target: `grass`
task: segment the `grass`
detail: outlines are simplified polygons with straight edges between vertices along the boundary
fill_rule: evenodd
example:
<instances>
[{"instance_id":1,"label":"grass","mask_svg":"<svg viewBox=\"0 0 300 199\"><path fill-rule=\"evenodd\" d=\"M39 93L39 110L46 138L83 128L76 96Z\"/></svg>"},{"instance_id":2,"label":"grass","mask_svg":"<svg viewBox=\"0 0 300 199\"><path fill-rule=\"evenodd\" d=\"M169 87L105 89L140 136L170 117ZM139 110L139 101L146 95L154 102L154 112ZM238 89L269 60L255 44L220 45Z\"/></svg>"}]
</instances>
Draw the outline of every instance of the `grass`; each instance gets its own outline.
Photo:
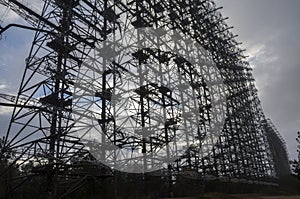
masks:
<instances>
[{"instance_id":1,"label":"grass","mask_svg":"<svg viewBox=\"0 0 300 199\"><path fill-rule=\"evenodd\" d=\"M300 199L300 195L296 196L286 196L282 195L278 196L268 196L256 194L233 194L215 193L209 193L202 196L194 197L173 198L163 198L166 199Z\"/></svg>"}]
</instances>

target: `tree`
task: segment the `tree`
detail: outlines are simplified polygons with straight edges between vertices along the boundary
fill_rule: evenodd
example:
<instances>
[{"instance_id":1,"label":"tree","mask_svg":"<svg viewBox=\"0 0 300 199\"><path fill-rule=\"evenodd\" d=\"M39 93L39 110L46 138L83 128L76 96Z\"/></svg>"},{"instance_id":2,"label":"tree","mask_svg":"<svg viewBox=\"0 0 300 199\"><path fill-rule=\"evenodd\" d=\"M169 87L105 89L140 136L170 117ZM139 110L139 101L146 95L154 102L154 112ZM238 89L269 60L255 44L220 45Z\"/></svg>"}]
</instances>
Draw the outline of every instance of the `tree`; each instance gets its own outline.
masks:
<instances>
[{"instance_id":1,"label":"tree","mask_svg":"<svg viewBox=\"0 0 300 199\"><path fill-rule=\"evenodd\" d=\"M19 170L14 166L16 165L11 165L10 162L11 158L14 157L15 153L14 151L5 149L4 147L4 143L5 137L1 137L3 138L0 138L0 198L12 198L12 197L10 193L11 187L11 179L19 175Z\"/></svg>"},{"instance_id":2,"label":"tree","mask_svg":"<svg viewBox=\"0 0 300 199\"><path fill-rule=\"evenodd\" d=\"M297 160L294 159L294 161L292 161L292 169L294 173L294 176L295 174L300 181L300 133L298 130L297 135L297 136L296 140L298 144L297 149L298 157L297 155Z\"/></svg>"}]
</instances>

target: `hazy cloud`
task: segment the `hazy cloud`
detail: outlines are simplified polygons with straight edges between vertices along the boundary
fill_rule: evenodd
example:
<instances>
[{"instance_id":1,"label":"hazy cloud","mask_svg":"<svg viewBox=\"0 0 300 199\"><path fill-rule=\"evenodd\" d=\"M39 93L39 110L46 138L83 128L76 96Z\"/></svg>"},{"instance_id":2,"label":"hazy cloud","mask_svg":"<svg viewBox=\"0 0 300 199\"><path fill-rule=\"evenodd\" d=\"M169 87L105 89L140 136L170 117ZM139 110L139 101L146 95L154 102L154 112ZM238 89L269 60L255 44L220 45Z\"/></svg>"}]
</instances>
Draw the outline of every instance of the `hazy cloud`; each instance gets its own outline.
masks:
<instances>
[{"instance_id":1,"label":"hazy cloud","mask_svg":"<svg viewBox=\"0 0 300 199\"><path fill-rule=\"evenodd\" d=\"M287 143L289 152L292 158L296 158L296 133L300 128L300 105L299 101L300 97L300 61L299 57L300 47L299 37L300 29L300 25L299 21L300 15L299 11L300 5L300 1L296 0L291 0L287 1L277 0L217 0L217 4L224 7L221 12L224 16L229 17L228 24L234 26L233 32L240 35L237 40L243 42L242 47L246 48L246 55L250 55L248 59L253 68L253 72L264 111L267 117L269 116Z\"/></svg>"},{"instance_id":2,"label":"hazy cloud","mask_svg":"<svg viewBox=\"0 0 300 199\"><path fill-rule=\"evenodd\" d=\"M300 47L299 41L300 29L300 11L300 0L288 0L290 1L276 0L216 0L217 5L225 7L221 11L224 17L230 17L227 23L234 26L233 32L240 35L237 40L243 42L242 47L247 49L245 54L250 56L248 59L252 66L256 84L259 90L259 94L266 116L270 117L286 141L291 157L296 157L296 131L300 129L300 68L300 61L299 57ZM28 53L32 39L32 32L13 28L2 35L2 40L0 40L0 92L17 93L17 87L19 86L21 76L24 70L24 60ZM6 23L25 23L15 13L9 12L5 19ZM7 112L9 110L1 108L0 126L2 127L9 122ZM3 14L3 7L0 6L0 13ZM33 5L39 9L39 3Z\"/></svg>"}]
</instances>

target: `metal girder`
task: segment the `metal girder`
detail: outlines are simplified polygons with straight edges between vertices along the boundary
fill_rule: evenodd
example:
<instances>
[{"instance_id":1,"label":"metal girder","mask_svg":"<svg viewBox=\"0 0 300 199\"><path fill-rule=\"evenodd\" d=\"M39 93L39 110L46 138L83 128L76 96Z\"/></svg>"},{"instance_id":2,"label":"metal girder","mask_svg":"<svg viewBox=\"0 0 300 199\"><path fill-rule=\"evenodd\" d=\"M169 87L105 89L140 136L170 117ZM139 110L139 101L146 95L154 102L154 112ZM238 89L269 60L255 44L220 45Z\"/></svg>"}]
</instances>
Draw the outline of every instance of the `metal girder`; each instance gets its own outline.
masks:
<instances>
[{"instance_id":1,"label":"metal girder","mask_svg":"<svg viewBox=\"0 0 300 199\"><path fill-rule=\"evenodd\" d=\"M267 180L274 172L265 130L261 124L264 119L250 67L233 34L213 1L209 0L170 0L166 1L132 0L109 1L85 0L77 1L47 0L41 1L42 9L37 11L26 4L16 0L1 0L0 4L7 6L30 23L36 32L18 94L14 100L15 106L6 138L7 147L16 148L38 146L40 153L34 152L25 158L32 157L41 167L46 161L49 191L55 199L61 192L57 186L57 178L69 175L60 171L69 166L71 161L83 153L88 154L84 144L90 142L90 148L102 150L98 158L106 164L117 163L127 165L131 162L139 162L147 168L146 154L161 150L166 154L166 158L174 160L166 166L170 188L182 173L191 171L203 178L235 179L258 183L273 184ZM213 96L217 93L225 95L226 115L221 134L217 137L205 138L210 133L208 127L213 121ZM194 64L173 52L179 47L184 54L196 59L198 55L204 56L204 51L192 52L188 45L190 41L199 44L210 55ZM207 66L212 62L218 71L213 74ZM147 28L154 28L164 31L147 34ZM176 39L175 31L179 32L186 43ZM171 89L173 85L185 87L187 83L187 89ZM0 95L4 99L12 101L12 96ZM175 159L172 159L172 153L183 153ZM218 87L221 81L225 84L223 89ZM177 137L180 131L184 132L182 137ZM207 78L211 80L210 84L204 83ZM212 85L219 89L208 89ZM128 158L130 153L137 157ZM155 167L155 159L151 161ZM197 108L197 114L192 112Z\"/></svg>"}]
</instances>

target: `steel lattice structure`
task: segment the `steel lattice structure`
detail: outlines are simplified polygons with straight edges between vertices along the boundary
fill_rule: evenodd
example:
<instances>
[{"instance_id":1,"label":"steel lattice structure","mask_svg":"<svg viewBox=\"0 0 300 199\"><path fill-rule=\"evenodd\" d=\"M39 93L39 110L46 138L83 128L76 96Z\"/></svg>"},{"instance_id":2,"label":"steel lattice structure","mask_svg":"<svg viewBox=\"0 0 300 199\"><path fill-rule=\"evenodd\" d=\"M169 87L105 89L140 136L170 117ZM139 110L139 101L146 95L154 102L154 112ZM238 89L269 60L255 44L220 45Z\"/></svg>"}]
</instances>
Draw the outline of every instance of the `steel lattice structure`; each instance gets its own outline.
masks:
<instances>
[{"instance_id":1,"label":"steel lattice structure","mask_svg":"<svg viewBox=\"0 0 300 199\"><path fill-rule=\"evenodd\" d=\"M85 157L92 151L97 151L97 159L113 168L129 171L125 168L132 162L138 162L138 171L144 172L152 165L154 169L162 163L161 154L166 155L166 164L162 164L168 171L171 182L186 172L191 172L195 175L201 174L201 178L218 178L230 181L270 184L269 178L275 175L272 159L263 124L264 116L257 94L250 66L246 61L238 42L213 1L209 0L154 0L117 0L113 1L99 0L40 0L41 9L35 9L22 1L14 0L1 0L0 3L10 8L26 20L36 32L34 38L18 94L14 101L14 109L2 153L13 150L17 153L14 163L22 164L30 160L34 162L36 172L47 174L49 191L56 198L57 183L59 178L67 178L72 161ZM189 44L194 42L202 46L195 52L191 51ZM214 128L218 122L223 122L222 131L214 134ZM152 154L152 162L146 161L146 153ZM215 114L213 106L219 111L217 115L224 115L224 121ZM173 52L179 52L188 57L184 58ZM2 98L11 99L11 96L1 94ZM219 100L223 97L225 101Z\"/></svg>"},{"instance_id":2,"label":"steel lattice structure","mask_svg":"<svg viewBox=\"0 0 300 199\"><path fill-rule=\"evenodd\" d=\"M291 170L289 164L289 156L287 151L286 143L275 126L269 118L265 120L264 119L263 123L267 133L267 137L269 144L275 167L275 171L278 177L290 174Z\"/></svg>"}]
</instances>

